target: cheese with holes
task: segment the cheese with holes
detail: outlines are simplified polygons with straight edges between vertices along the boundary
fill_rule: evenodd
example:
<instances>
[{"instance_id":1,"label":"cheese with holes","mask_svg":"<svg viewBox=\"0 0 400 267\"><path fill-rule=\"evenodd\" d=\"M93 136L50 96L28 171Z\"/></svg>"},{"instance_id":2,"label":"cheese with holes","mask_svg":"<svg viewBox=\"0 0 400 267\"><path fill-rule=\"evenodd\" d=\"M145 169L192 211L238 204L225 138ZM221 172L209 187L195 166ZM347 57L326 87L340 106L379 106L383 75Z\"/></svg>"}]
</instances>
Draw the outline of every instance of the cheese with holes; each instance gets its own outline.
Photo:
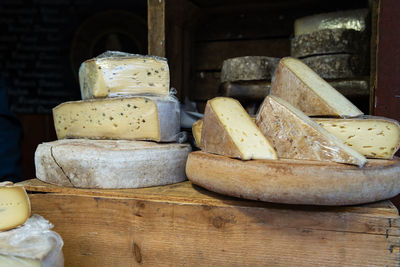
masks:
<instances>
[{"instance_id":1,"label":"cheese with holes","mask_svg":"<svg viewBox=\"0 0 400 267\"><path fill-rule=\"evenodd\" d=\"M0 232L14 228L24 224L29 217L31 212L30 201L28 196L24 188L20 186L16 186L11 182L2 182L0 185Z\"/></svg>"},{"instance_id":2,"label":"cheese with holes","mask_svg":"<svg viewBox=\"0 0 400 267\"><path fill-rule=\"evenodd\" d=\"M264 101L258 114L256 119L256 123L264 135L270 139L277 151L278 157L282 158L323 161L331 161L356 165L361 167L367 162L366 158L354 150L344 144L336 137L328 132L302 112L291 105L287 102L275 96L268 96Z\"/></svg>"},{"instance_id":3,"label":"cheese with holes","mask_svg":"<svg viewBox=\"0 0 400 267\"><path fill-rule=\"evenodd\" d=\"M27 221L25 224L18 228L8 231L0 233L0 267L64 267L64 259L62 251L63 241L59 234L50 230L54 226L42 217L34 213Z\"/></svg>"},{"instance_id":4,"label":"cheese with holes","mask_svg":"<svg viewBox=\"0 0 400 267\"><path fill-rule=\"evenodd\" d=\"M394 155L398 150L400 145L400 127L399 122L391 119L380 117L365 116L360 118L344 119L316 118L314 120L325 129L332 134L339 138L342 142L365 156L369 158L373 158L392 159Z\"/></svg>"},{"instance_id":5,"label":"cheese with holes","mask_svg":"<svg viewBox=\"0 0 400 267\"><path fill-rule=\"evenodd\" d=\"M225 97L216 97L207 102L206 108L203 120L203 126L201 136L201 149L206 152L222 155L234 158L239 158L243 160L258 159L277 159L276 151L267 138L262 134L248 114L237 100Z\"/></svg>"},{"instance_id":6,"label":"cheese with holes","mask_svg":"<svg viewBox=\"0 0 400 267\"><path fill-rule=\"evenodd\" d=\"M270 94L282 98L309 116L326 116L355 117L363 114L360 110L322 78L306 65L299 60L291 57L287 57L282 59L281 59L275 76L272 85Z\"/></svg>"},{"instance_id":7,"label":"cheese with holes","mask_svg":"<svg viewBox=\"0 0 400 267\"><path fill-rule=\"evenodd\" d=\"M163 95L168 95L170 83L169 70L167 59L159 57L138 55L112 51L108 51L95 58L87 60L81 64L79 71L79 77L82 99L101 98L118 95L144 94Z\"/></svg>"},{"instance_id":8,"label":"cheese with holes","mask_svg":"<svg viewBox=\"0 0 400 267\"><path fill-rule=\"evenodd\" d=\"M119 97L102 99L66 102L59 105L53 109L53 115L55 127L58 139L69 138L112 139L144 140L163 141L175 141L180 130L180 109L178 101L170 97L166 98L144 97Z\"/></svg>"},{"instance_id":9,"label":"cheese with holes","mask_svg":"<svg viewBox=\"0 0 400 267\"><path fill-rule=\"evenodd\" d=\"M61 186L83 188L137 188L177 183L185 180L185 166L187 157L191 149L189 144L166 143L162 144L145 141L113 140L64 139L56 141L39 144L35 153L36 177L45 182Z\"/></svg>"},{"instance_id":10,"label":"cheese with holes","mask_svg":"<svg viewBox=\"0 0 400 267\"><path fill-rule=\"evenodd\" d=\"M203 126L203 120L201 119L199 120L197 120L192 126L192 133L195 140L196 145L197 147L201 147L201 134Z\"/></svg>"}]
</instances>

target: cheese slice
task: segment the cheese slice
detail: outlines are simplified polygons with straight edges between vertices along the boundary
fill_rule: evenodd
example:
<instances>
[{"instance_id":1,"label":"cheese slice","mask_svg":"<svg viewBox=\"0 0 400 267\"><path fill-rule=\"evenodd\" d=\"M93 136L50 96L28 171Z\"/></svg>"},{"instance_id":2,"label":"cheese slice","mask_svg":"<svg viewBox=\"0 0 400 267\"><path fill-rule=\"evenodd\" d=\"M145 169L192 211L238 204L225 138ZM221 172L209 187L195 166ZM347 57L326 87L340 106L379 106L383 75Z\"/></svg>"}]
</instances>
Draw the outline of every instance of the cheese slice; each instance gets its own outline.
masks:
<instances>
[{"instance_id":1,"label":"cheese slice","mask_svg":"<svg viewBox=\"0 0 400 267\"><path fill-rule=\"evenodd\" d=\"M65 102L59 105L53 109L53 115L55 127L58 139L69 138L112 139L145 140L162 141L175 141L180 130L180 110L178 101L169 97L167 98L143 97L119 97L115 98Z\"/></svg>"},{"instance_id":2,"label":"cheese slice","mask_svg":"<svg viewBox=\"0 0 400 267\"><path fill-rule=\"evenodd\" d=\"M0 185L0 232L14 228L24 224L29 217L31 212L30 201L28 196L24 188L20 186L14 186L12 182L2 182Z\"/></svg>"},{"instance_id":3,"label":"cheese slice","mask_svg":"<svg viewBox=\"0 0 400 267\"><path fill-rule=\"evenodd\" d=\"M112 51L108 51L95 58L87 60L81 64L79 71L79 77L82 99L101 98L118 95L144 94L167 95L169 94L170 81L168 64L166 59L161 57L138 55Z\"/></svg>"},{"instance_id":4,"label":"cheese slice","mask_svg":"<svg viewBox=\"0 0 400 267\"><path fill-rule=\"evenodd\" d=\"M299 60L291 57L281 59L272 84L271 93L269 94L282 98L309 116L327 116L354 117L364 114L347 99L324 80L310 68Z\"/></svg>"},{"instance_id":5,"label":"cheese slice","mask_svg":"<svg viewBox=\"0 0 400 267\"><path fill-rule=\"evenodd\" d=\"M237 100L225 97L217 97L208 101L206 107L203 122L203 126L201 136L201 149L206 152L222 155L234 158L239 158L243 160L258 159L277 159L276 151L270 143L260 131L248 114Z\"/></svg>"},{"instance_id":6,"label":"cheese slice","mask_svg":"<svg viewBox=\"0 0 400 267\"><path fill-rule=\"evenodd\" d=\"M344 144L337 138L328 132L308 117L302 112L291 105L287 102L275 96L267 96L263 103L259 112L256 118L256 123L264 135L270 139L275 147L280 158L326 161L331 161L356 165L361 167L367 162L366 158L354 150Z\"/></svg>"},{"instance_id":7,"label":"cheese slice","mask_svg":"<svg viewBox=\"0 0 400 267\"><path fill-rule=\"evenodd\" d=\"M192 133L196 143L197 147L201 147L201 134L203 126L203 120L201 119L199 120L197 120L192 126Z\"/></svg>"},{"instance_id":8,"label":"cheese slice","mask_svg":"<svg viewBox=\"0 0 400 267\"><path fill-rule=\"evenodd\" d=\"M65 139L39 144L35 153L36 177L45 182L61 186L83 188L137 188L177 183L185 180L185 166L187 157L191 149L189 144L166 143L162 144L145 141L113 140Z\"/></svg>"},{"instance_id":9,"label":"cheese slice","mask_svg":"<svg viewBox=\"0 0 400 267\"><path fill-rule=\"evenodd\" d=\"M320 118L313 118L317 123L330 133L334 135L347 145L361 154L369 158L373 158L392 159L394 155L398 150L400 146L400 127L399 122L391 119L380 117L366 116L360 118L342 119Z\"/></svg>"}]
</instances>

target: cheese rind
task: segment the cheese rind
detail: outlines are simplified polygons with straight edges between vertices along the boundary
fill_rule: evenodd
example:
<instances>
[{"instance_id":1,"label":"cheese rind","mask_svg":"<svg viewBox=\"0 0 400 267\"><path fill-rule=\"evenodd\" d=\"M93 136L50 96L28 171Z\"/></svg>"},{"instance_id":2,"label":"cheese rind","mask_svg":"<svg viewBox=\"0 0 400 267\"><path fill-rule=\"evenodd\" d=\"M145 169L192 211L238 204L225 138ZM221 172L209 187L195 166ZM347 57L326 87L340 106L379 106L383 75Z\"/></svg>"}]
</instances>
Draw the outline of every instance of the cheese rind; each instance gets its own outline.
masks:
<instances>
[{"instance_id":1,"label":"cheese rind","mask_svg":"<svg viewBox=\"0 0 400 267\"><path fill-rule=\"evenodd\" d=\"M24 224L29 217L31 212L30 200L24 188L20 186L14 186L12 182L2 182L0 185L0 232L14 228Z\"/></svg>"},{"instance_id":2,"label":"cheese rind","mask_svg":"<svg viewBox=\"0 0 400 267\"><path fill-rule=\"evenodd\" d=\"M37 148L35 154L36 177L45 182L61 186L83 188L137 188L176 183L186 180L185 167L187 156L191 149L190 145L173 143L159 144L154 142L119 140L64 139L40 144Z\"/></svg>"},{"instance_id":3,"label":"cheese rind","mask_svg":"<svg viewBox=\"0 0 400 267\"><path fill-rule=\"evenodd\" d=\"M354 117L364 114L347 99L324 80L310 68L299 60L291 57L287 57L282 59L281 59L275 76L272 85L270 94L282 98L309 116L317 116Z\"/></svg>"},{"instance_id":4,"label":"cheese rind","mask_svg":"<svg viewBox=\"0 0 400 267\"><path fill-rule=\"evenodd\" d=\"M244 81L240 82L226 82L221 84L220 87L221 95L228 97L237 98L241 100L262 100L270 93L271 83L268 81Z\"/></svg>"},{"instance_id":5,"label":"cheese rind","mask_svg":"<svg viewBox=\"0 0 400 267\"><path fill-rule=\"evenodd\" d=\"M330 133L340 139L342 142L358 152L369 158L373 158L392 159L394 155L398 150L400 146L400 127L399 122L391 119L380 117L366 116L361 118L341 119L319 118L313 118L317 123Z\"/></svg>"},{"instance_id":6,"label":"cheese rind","mask_svg":"<svg viewBox=\"0 0 400 267\"><path fill-rule=\"evenodd\" d=\"M119 95L146 94L159 95L168 95L170 82L169 71L167 60L159 57L139 55L125 53L112 51L108 51L95 58L87 60L81 64L79 71L79 77L82 99L101 98Z\"/></svg>"},{"instance_id":7,"label":"cheese rind","mask_svg":"<svg viewBox=\"0 0 400 267\"><path fill-rule=\"evenodd\" d=\"M278 159L274 148L257 127L248 114L237 100L225 97L217 97L208 101L206 107L203 122L203 126L201 136L201 149L206 152L227 156L228 157L239 158L243 160L258 159Z\"/></svg>"},{"instance_id":8,"label":"cheese rind","mask_svg":"<svg viewBox=\"0 0 400 267\"><path fill-rule=\"evenodd\" d=\"M179 102L173 98L137 97L119 97L102 99L66 102L59 105L53 109L53 115L55 127L58 139L69 138L112 139L143 140L151 140L161 142L175 141L180 130L180 113Z\"/></svg>"},{"instance_id":9,"label":"cheese rind","mask_svg":"<svg viewBox=\"0 0 400 267\"><path fill-rule=\"evenodd\" d=\"M270 139L277 151L278 157L282 158L325 161L331 161L356 165L362 167L367 161L365 157L344 144L337 138L329 133L299 110L294 107L287 102L275 96L268 96L263 103L256 119L256 123L262 133Z\"/></svg>"}]
</instances>

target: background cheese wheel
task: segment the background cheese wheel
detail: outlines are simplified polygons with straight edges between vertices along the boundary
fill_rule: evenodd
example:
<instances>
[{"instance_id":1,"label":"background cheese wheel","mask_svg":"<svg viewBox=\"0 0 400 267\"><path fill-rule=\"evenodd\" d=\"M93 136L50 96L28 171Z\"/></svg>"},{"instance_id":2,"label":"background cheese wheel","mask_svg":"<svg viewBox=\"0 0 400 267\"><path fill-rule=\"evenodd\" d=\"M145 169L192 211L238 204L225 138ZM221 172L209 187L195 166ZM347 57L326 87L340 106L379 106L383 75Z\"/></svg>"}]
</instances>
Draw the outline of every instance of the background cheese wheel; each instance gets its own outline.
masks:
<instances>
[{"instance_id":1,"label":"background cheese wheel","mask_svg":"<svg viewBox=\"0 0 400 267\"><path fill-rule=\"evenodd\" d=\"M160 144L152 142L120 140L98 140L76 139L66 139L40 144L37 148L35 155L36 177L45 182L62 186L82 188L136 188L176 183L186 180L185 171L186 160L191 148L189 144L178 144L174 143Z\"/></svg>"}]
</instances>

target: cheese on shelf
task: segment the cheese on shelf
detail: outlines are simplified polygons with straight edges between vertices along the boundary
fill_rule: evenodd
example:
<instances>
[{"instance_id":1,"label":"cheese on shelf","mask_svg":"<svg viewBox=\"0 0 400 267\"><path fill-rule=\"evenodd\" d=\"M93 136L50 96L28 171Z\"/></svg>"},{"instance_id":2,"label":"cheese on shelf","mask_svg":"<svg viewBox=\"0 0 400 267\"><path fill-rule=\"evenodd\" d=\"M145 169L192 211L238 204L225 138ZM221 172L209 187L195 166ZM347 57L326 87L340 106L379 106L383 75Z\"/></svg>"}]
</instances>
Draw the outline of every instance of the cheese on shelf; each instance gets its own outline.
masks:
<instances>
[{"instance_id":1,"label":"cheese on shelf","mask_svg":"<svg viewBox=\"0 0 400 267\"><path fill-rule=\"evenodd\" d=\"M281 59L275 76L272 85L270 94L277 96L285 100L309 116L326 116L355 117L363 114L360 110L322 78L306 65L299 60L291 57L288 57Z\"/></svg>"},{"instance_id":2,"label":"cheese on shelf","mask_svg":"<svg viewBox=\"0 0 400 267\"><path fill-rule=\"evenodd\" d=\"M158 57L138 55L112 51L109 51L97 57L86 61L81 64L79 71L79 77L82 99L101 98L118 95L143 94L168 95L170 83L169 70L167 59Z\"/></svg>"},{"instance_id":3,"label":"cheese on shelf","mask_svg":"<svg viewBox=\"0 0 400 267\"><path fill-rule=\"evenodd\" d=\"M118 97L101 99L65 102L59 105L53 109L53 115L55 127L58 139L69 138L112 139L145 140L162 141L175 141L180 130L180 110L178 101L169 97L165 98L145 97Z\"/></svg>"},{"instance_id":4,"label":"cheese on shelf","mask_svg":"<svg viewBox=\"0 0 400 267\"><path fill-rule=\"evenodd\" d=\"M0 185L0 232L14 228L24 224L29 217L31 212L30 201L28 196L24 188L20 186L16 186L11 182L2 182Z\"/></svg>"},{"instance_id":5,"label":"cheese on shelf","mask_svg":"<svg viewBox=\"0 0 400 267\"><path fill-rule=\"evenodd\" d=\"M366 158L354 150L344 144L337 138L308 117L302 112L291 105L287 102L275 96L267 96L262 105L256 119L256 123L265 136L271 140L278 153L278 157L282 158L324 161L331 161L356 165L361 167L367 162Z\"/></svg>"},{"instance_id":6,"label":"cheese on shelf","mask_svg":"<svg viewBox=\"0 0 400 267\"><path fill-rule=\"evenodd\" d=\"M66 139L39 144L35 153L36 177L45 182L61 186L83 188L137 188L177 183L185 180L185 166L187 157L191 149L189 144L166 143L162 144L147 141L109 140Z\"/></svg>"},{"instance_id":7,"label":"cheese on shelf","mask_svg":"<svg viewBox=\"0 0 400 267\"><path fill-rule=\"evenodd\" d=\"M381 117L366 116L361 118L343 119L317 118L313 119L326 130L337 137L345 144L367 157L372 158L392 159L394 155L398 150L400 145L400 126L397 121Z\"/></svg>"},{"instance_id":8,"label":"cheese on shelf","mask_svg":"<svg viewBox=\"0 0 400 267\"><path fill-rule=\"evenodd\" d=\"M203 126L201 136L201 149L206 152L222 155L234 158L239 158L243 160L258 159L278 159L274 148L257 127L254 122L238 101L234 99L225 97L217 97L208 101L206 107L203 122Z\"/></svg>"},{"instance_id":9,"label":"cheese on shelf","mask_svg":"<svg viewBox=\"0 0 400 267\"><path fill-rule=\"evenodd\" d=\"M268 81L243 81L241 82L225 82L220 85L221 96L236 98L242 100L262 100L270 93L271 83Z\"/></svg>"},{"instance_id":10,"label":"cheese on shelf","mask_svg":"<svg viewBox=\"0 0 400 267\"><path fill-rule=\"evenodd\" d=\"M192 125L192 133L196 143L197 147L201 147L201 134L203 126L203 120L201 119L197 121Z\"/></svg>"}]
</instances>

